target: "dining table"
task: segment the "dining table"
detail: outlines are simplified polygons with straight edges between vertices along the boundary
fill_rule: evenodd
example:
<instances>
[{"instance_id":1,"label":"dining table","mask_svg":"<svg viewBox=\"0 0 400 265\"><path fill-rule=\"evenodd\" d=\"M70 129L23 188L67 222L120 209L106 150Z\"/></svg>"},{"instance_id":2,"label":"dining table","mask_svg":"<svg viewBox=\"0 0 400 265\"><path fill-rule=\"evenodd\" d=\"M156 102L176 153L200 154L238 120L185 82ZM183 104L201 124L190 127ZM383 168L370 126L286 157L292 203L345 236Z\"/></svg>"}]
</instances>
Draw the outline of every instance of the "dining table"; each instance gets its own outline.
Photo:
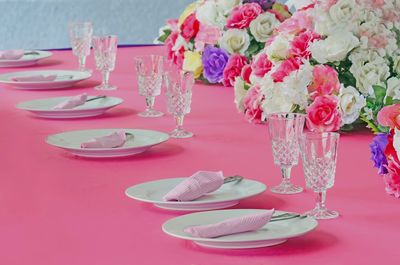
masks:
<instances>
[{"instance_id":1,"label":"dining table","mask_svg":"<svg viewBox=\"0 0 400 265\"><path fill-rule=\"evenodd\" d=\"M194 133L194 137L185 139L171 139L140 154L123 158L88 158L78 157L46 143L47 136L65 131L91 129L121 128L146 129L169 132L175 127L174 117L167 114L159 118L141 118L137 114L145 109L145 99L138 93L134 63L135 56L166 53L164 46L139 46L118 48L116 68L111 74L110 83L119 87L114 91L97 91L92 88L101 82L101 75L95 69L93 54L88 59L87 66L94 71L92 77L68 89L26 90L0 85L0 197L0 264L9 265L89 265L212 265L361 264L399 264L398 246L396 240L400 238L400 199L386 194L383 179L379 176L370 159L370 145L373 135L367 128L341 133L338 155L335 184L327 193L327 208L340 212L340 217L332 220L320 220L315 230L276 246L251 249L214 249L201 247L192 242L171 237L162 231L163 223L187 212L169 211L126 197L125 190L133 185L155 180L189 176L199 170L222 171L225 176L238 175L264 183L268 187L264 193L241 201L231 209L272 209L302 213L313 208L315 204L315 193L308 189L296 195L281 195L270 193L269 188L281 182L281 171L274 163L266 124L248 123L243 114L238 112L234 103L234 89L217 85L209 85L199 82L194 85L191 109L184 122L185 129ZM125 100L122 104L97 117L77 119L48 119L40 118L15 107L19 102L50 97L73 96L81 93L119 97ZM39 62L35 67L13 68L0 68L0 74L27 70L69 70L78 68L71 50L53 50L53 56ZM292 170L292 183L306 187L301 163ZM167 113L165 92L156 98L155 108Z\"/></svg>"}]
</instances>

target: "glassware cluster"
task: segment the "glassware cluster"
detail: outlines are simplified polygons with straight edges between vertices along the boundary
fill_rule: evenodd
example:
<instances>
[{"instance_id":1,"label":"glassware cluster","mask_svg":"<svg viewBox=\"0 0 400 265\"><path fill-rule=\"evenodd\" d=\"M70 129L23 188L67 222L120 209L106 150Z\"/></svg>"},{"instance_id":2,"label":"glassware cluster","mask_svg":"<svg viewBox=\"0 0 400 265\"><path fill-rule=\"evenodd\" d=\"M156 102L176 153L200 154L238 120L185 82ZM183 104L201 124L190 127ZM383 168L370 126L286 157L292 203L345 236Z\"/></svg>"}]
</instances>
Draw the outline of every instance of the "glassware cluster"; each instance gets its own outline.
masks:
<instances>
[{"instance_id":1,"label":"glassware cluster","mask_svg":"<svg viewBox=\"0 0 400 265\"><path fill-rule=\"evenodd\" d=\"M282 176L282 182L277 186L271 188L272 193L285 194L294 194L302 192L303 189L292 184L290 180L291 167L298 165L299 155L302 158L306 187L312 190L316 193L316 205L314 209L305 213L306 215L311 216L317 219L330 219L338 217L339 213L327 209L325 205L326 193L327 189L332 188L334 184L336 170L337 152L340 134L332 132L303 132L305 121L305 115L293 113L275 113L267 116L267 119L274 163L281 168Z\"/></svg>"},{"instance_id":2,"label":"glassware cluster","mask_svg":"<svg viewBox=\"0 0 400 265\"><path fill-rule=\"evenodd\" d=\"M93 26L91 22L71 22L68 24L69 34L70 40L73 53L78 58L79 62L79 71L92 72L91 70L86 68L86 57L90 55L90 50L92 41L93 31Z\"/></svg>"},{"instance_id":3,"label":"glassware cluster","mask_svg":"<svg viewBox=\"0 0 400 265\"><path fill-rule=\"evenodd\" d=\"M110 72L114 71L116 58L118 40L117 36L113 35L107 36L93 36L93 44L95 59L96 67L102 74L102 84L94 88L100 90L113 90L117 89L117 87L109 84L109 78Z\"/></svg>"}]
</instances>

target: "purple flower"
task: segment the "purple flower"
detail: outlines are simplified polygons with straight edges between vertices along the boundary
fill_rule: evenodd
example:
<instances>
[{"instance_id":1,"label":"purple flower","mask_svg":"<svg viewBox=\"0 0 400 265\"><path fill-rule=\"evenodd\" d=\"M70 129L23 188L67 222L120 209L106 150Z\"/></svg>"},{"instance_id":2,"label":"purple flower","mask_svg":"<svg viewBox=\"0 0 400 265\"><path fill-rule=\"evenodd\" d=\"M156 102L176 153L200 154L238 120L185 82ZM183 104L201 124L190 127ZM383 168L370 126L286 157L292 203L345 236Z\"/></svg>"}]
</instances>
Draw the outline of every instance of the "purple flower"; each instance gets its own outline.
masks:
<instances>
[{"instance_id":1,"label":"purple flower","mask_svg":"<svg viewBox=\"0 0 400 265\"><path fill-rule=\"evenodd\" d=\"M204 77L211 83L219 83L223 81L223 74L224 70L229 58L229 54L225 50L211 46L207 46L204 50L202 57L202 62L204 70L203 73Z\"/></svg>"},{"instance_id":2,"label":"purple flower","mask_svg":"<svg viewBox=\"0 0 400 265\"><path fill-rule=\"evenodd\" d=\"M388 173L386 166L388 163L385 155L384 152L388 143L388 135L386 134L381 133L374 137L373 141L370 145L371 155L371 159L374 163L374 167L378 168L378 174L379 174L383 175Z\"/></svg>"},{"instance_id":3,"label":"purple flower","mask_svg":"<svg viewBox=\"0 0 400 265\"><path fill-rule=\"evenodd\" d=\"M244 5L246 3L256 3L260 5L264 10L268 10L272 8L273 4L277 1L275 0L245 0L243 1Z\"/></svg>"}]
</instances>

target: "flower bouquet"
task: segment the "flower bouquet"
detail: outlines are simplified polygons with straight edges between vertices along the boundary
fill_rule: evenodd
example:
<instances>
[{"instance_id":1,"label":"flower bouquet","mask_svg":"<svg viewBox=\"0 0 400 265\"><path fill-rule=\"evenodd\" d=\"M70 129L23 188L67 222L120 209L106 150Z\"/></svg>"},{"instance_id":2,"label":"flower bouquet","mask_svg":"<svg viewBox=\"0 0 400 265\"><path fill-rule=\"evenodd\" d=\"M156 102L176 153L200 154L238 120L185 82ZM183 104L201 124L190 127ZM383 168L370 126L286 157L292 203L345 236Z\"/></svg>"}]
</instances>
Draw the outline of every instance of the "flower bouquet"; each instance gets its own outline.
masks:
<instances>
[{"instance_id":1,"label":"flower bouquet","mask_svg":"<svg viewBox=\"0 0 400 265\"><path fill-rule=\"evenodd\" d=\"M389 129L387 133L380 133L375 136L372 143L370 144L371 154L371 158L374 163L374 167L378 168L378 174L382 175L386 188L386 192L390 195L400 198L400 124L400 104L396 104L384 107L378 112L377 119L380 127Z\"/></svg>"},{"instance_id":2,"label":"flower bouquet","mask_svg":"<svg viewBox=\"0 0 400 265\"><path fill-rule=\"evenodd\" d=\"M292 17L280 24L261 52L255 56L248 66L243 67L240 77L235 81L235 101L239 110L243 112L250 121L260 122L265 115L272 112L302 112L307 114L307 125L311 130L328 131L349 128L357 122L365 122L375 133L384 130L377 122L377 114L382 107L395 103L400 97L400 48L400 2L395 0L381 1L357 0L332 0L328 1L319 1L294 13Z\"/></svg>"},{"instance_id":3,"label":"flower bouquet","mask_svg":"<svg viewBox=\"0 0 400 265\"><path fill-rule=\"evenodd\" d=\"M187 7L178 20L171 19L167 21L167 25L160 30L160 36L157 41L165 44L168 52L168 59L180 68L194 73L195 78L213 84L222 83L226 86L232 86L240 68L250 60L254 54L258 53L269 39L276 27L291 15L288 10L287 6L277 3L273 0L200 0Z\"/></svg>"}]
</instances>

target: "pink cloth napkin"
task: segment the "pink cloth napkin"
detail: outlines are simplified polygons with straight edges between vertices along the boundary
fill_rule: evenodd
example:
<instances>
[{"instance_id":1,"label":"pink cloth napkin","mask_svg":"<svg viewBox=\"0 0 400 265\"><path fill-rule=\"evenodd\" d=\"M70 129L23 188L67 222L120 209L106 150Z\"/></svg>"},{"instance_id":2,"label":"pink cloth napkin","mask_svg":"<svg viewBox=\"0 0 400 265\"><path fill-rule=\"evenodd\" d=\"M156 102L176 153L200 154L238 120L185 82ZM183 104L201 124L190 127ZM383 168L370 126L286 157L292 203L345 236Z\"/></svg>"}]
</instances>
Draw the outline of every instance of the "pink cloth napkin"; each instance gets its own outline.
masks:
<instances>
[{"instance_id":1,"label":"pink cloth napkin","mask_svg":"<svg viewBox=\"0 0 400 265\"><path fill-rule=\"evenodd\" d=\"M224 181L224 177L221 171L217 172L199 171L180 183L162 198L166 201L189 201L194 200L204 195L204 194L212 192L220 188Z\"/></svg>"},{"instance_id":2,"label":"pink cloth napkin","mask_svg":"<svg viewBox=\"0 0 400 265\"><path fill-rule=\"evenodd\" d=\"M25 52L24 50L3 50L5 51L0 51L0 60L17 60L23 57Z\"/></svg>"},{"instance_id":3,"label":"pink cloth napkin","mask_svg":"<svg viewBox=\"0 0 400 265\"><path fill-rule=\"evenodd\" d=\"M16 77L15 77L10 80L17 82L46 82L55 81L57 77L57 75L50 75L46 76L42 75L34 75L34 76Z\"/></svg>"},{"instance_id":4,"label":"pink cloth napkin","mask_svg":"<svg viewBox=\"0 0 400 265\"><path fill-rule=\"evenodd\" d=\"M206 238L211 238L239 233L258 230L267 224L271 219L273 215L275 210L273 209L271 210L267 210L264 212L256 214L246 215L241 217L231 218L221 222L213 224L189 227L184 230L187 233L195 237Z\"/></svg>"},{"instance_id":5,"label":"pink cloth napkin","mask_svg":"<svg viewBox=\"0 0 400 265\"><path fill-rule=\"evenodd\" d=\"M122 146L125 142L127 137L125 131L121 130L119 130L109 135L101 137L94 138L88 141L81 144L81 148L114 148Z\"/></svg>"},{"instance_id":6,"label":"pink cloth napkin","mask_svg":"<svg viewBox=\"0 0 400 265\"><path fill-rule=\"evenodd\" d=\"M86 103L87 98L87 94L85 93L78 95L70 98L56 105L53 109L71 109L78 106L82 105L85 103Z\"/></svg>"}]
</instances>

